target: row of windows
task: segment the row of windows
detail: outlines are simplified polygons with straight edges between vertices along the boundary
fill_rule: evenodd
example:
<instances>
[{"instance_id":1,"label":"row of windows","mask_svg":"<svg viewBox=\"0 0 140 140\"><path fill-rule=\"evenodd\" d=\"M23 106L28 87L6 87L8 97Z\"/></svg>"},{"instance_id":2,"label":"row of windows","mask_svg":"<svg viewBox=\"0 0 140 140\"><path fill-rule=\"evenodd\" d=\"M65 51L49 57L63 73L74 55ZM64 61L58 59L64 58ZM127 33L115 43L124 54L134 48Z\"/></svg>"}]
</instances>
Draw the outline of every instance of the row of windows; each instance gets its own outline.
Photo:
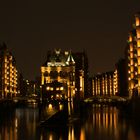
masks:
<instances>
[{"instance_id":1,"label":"row of windows","mask_svg":"<svg viewBox=\"0 0 140 140\"><path fill-rule=\"evenodd\" d=\"M59 71L61 72L53 71L49 72L51 73L45 72L44 75L45 77L49 76L54 77L59 77L57 76L64 77L73 76L76 75L72 72L68 72L70 73L67 72L65 72Z\"/></svg>"}]
</instances>

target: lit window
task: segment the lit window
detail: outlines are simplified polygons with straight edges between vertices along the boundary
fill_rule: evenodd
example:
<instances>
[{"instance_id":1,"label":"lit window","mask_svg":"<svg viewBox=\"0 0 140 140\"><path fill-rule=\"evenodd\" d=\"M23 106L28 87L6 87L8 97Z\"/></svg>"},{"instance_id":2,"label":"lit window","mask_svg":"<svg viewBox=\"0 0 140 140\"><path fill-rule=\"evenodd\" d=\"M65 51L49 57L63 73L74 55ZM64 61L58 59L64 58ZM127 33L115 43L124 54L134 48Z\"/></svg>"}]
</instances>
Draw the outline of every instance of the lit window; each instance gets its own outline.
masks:
<instances>
[{"instance_id":1,"label":"lit window","mask_svg":"<svg viewBox=\"0 0 140 140\"><path fill-rule=\"evenodd\" d=\"M130 65L133 65L134 63L132 59L130 62Z\"/></svg>"},{"instance_id":2,"label":"lit window","mask_svg":"<svg viewBox=\"0 0 140 140\"><path fill-rule=\"evenodd\" d=\"M132 72L131 74L131 79L135 78L134 77L134 74Z\"/></svg>"},{"instance_id":3,"label":"lit window","mask_svg":"<svg viewBox=\"0 0 140 140\"><path fill-rule=\"evenodd\" d=\"M140 47L140 40L137 41L137 46Z\"/></svg>"},{"instance_id":4,"label":"lit window","mask_svg":"<svg viewBox=\"0 0 140 140\"><path fill-rule=\"evenodd\" d=\"M137 29L137 38L140 39L140 29Z\"/></svg>"},{"instance_id":5,"label":"lit window","mask_svg":"<svg viewBox=\"0 0 140 140\"><path fill-rule=\"evenodd\" d=\"M47 87L46 90L50 90L50 87Z\"/></svg>"},{"instance_id":6,"label":"lit window","mask_svg":"<svg viewBox=\"0 0 140 140\"><path fill-rule=\"evenodd\" d=\"M139 26L140 25L140 21L139 17L136 17L136 26Z\"/></svg>"},{"instance_id":7,"label":"lit window","mask_svg":"<svg viewBox=\"0 0 140 140\"><path fill-rule=\"evenodd\" d=\"M130 68L131 73L132 72L134 71L134 67L132 65Z\"/></svg>"},{"instance_id":8,"label":"lit window","mask_svg":"<svg viewBox=\"0 0 140 140\"><path fill-rule=\"evenodd\" d=\"M56 89L58 92L59 88L59 87L57 87Z\"/></svg>"},{"instance_id":9,"label":"lit window","mask_svg":"<svg viewBox=\"0 0 140 140\"><path fill-rule=\"evenodd\" d=\"M135 67L137 67L137 63L135 63Z\"/></svg>"},{"instance_id":10,"label":"lit window","mask_svg":"<svg viewBox=\"0 0 140 140\"><path fill-rule=\"evenodd\" d=\"M60 90L63 90L65 88L61 87L60 86Z\"/></svg>"},{"instance_id":11,"label":"lit window","mask_svg":"<svg viewBox=\"0 0 140 140\"><path fill-rule=\"evenodd\" d=\"M132 36L130 34L129 38L129 42L133 41L132 40Z\"/></svg>"},{"instance_id":12,"label":"lit window","mask_svg":"<svg viewBox=\"0 0 140 140\"><path fill-rule=\"evenodd\" d=\"M130 45L130 51L133 52L133 47L134 46Z\"/></svg>"},{"instance_id":13,"label":"lit window","mask_svg":"<svg viewBox=\"0 0 140 140\"><path fill-rule=\"evenodd\" d=\"M133 53L131 51L130 56L130 58L133 58Z\"/></svg>"}]
</instances>

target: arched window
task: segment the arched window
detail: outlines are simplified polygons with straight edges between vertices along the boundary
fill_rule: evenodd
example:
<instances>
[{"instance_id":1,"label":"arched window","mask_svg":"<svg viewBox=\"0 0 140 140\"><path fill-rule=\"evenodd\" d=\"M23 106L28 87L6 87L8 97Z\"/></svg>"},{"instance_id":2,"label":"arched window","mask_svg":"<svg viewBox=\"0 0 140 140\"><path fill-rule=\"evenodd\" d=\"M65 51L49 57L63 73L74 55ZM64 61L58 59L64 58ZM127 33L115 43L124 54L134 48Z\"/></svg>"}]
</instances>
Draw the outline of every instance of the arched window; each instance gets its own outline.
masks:
<instances>
[{"instance_id":1,"label":"arched window","mask_svg":"<svg viewBox=\"0 0 140 140\"><path fill-rule=\"evenodd\" d=\"M46 71L44 74L45 77L49 76L48 72Z\"/></svg>"},{"instance_id":2,"label":"arched window","mask_svg":"<svg viewBox=\"0 0 140 140\"><path fill-rule=\"evenodd\" d=\"M50 76L52 79L56 79L58 76L58 72L56 71L52 71L50 72Z\"/></svg>"},{"instance_id":3,"label":"arched window","mask_svg":"<svg viewBox=\"0 0 140 140\"><path fill-rule=\"evenodd\" d=\"M69 75L67 74L69 73L65 72L60 71L60 77L65 78Z\"/></svg>"}]
</instances>

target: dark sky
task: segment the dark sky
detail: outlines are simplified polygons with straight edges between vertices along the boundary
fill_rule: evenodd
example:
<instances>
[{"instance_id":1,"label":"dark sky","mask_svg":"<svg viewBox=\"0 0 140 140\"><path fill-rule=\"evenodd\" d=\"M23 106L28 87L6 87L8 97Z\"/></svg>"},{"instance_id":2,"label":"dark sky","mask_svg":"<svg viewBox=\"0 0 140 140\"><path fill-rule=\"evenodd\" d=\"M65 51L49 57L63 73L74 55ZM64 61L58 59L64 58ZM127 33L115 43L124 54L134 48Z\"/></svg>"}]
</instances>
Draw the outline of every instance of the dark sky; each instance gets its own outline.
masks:
<instances>
[{"instance_id":1,"label":"dark sky","mask_svg":"<svg viewBox=\"0 0 140 140\"><path fill-rule=\"evenodd\" d=\"M103 72L111 70L114 68L114 64L118 61L118 59L124 55L124 49L126 45L127 36L132 26L132 22L134 21L134 14L140 10L140 0L108 0L72 1L64 0L66 1L56 0L14 0L16 1L8 0L4 0L0 2L0 41L5 41L15 57L17 62L18 69L22 72L25 77L29 79L33 79L40 74L40 66L45 62L46 54L47 50L58 48L65 50L79 51L86 50L89 60L89 69L91 74L99 72Z\"/></svg>"}]
</instances>

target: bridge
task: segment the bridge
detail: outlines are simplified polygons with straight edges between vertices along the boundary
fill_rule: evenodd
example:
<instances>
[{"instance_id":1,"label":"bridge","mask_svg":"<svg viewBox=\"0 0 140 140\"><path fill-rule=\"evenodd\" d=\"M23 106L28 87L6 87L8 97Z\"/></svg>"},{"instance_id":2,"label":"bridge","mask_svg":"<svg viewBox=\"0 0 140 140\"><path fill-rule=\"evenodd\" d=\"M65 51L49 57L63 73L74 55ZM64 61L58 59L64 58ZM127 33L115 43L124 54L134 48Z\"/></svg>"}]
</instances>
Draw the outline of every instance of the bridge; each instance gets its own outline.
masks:
<instances>
[{"instance_id":1,"label":"bridge","mask_svg":"<svg viewBox=\"0 0 140 140\"><path fill-rule=\"evenodd\" d=\"M125 103L129 101L129 98L127 97L113 96L93 96L95 97L91 97L84 100L85 103L97 103L108 104L112 104Z\"/></svg>"}]
</instances>

